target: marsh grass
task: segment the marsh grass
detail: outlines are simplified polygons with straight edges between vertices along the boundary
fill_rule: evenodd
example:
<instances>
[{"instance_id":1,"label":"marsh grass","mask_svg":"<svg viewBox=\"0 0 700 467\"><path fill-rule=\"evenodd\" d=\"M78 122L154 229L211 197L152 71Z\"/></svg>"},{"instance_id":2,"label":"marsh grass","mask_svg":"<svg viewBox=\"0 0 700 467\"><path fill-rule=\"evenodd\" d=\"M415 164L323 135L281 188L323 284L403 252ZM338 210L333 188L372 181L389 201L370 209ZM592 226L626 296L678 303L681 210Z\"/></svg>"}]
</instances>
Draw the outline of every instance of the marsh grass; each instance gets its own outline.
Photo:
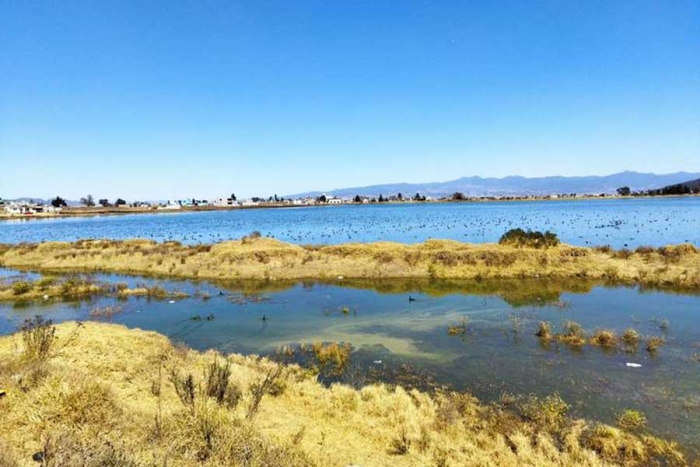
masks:
<instances>
[{"instance_id":1,"label":"marsh grass","mask_svg":"<svg viewBox=\"0 0 700 467\"><path fill-rule=\"evenodd\" d=\"M117 314L123 312L123 307L118 305L112 305L98 306L96 305L90 310L89 315L91 318L104 319L110 319Z\"/></svg>"},{"instance_id":2,"label":"marsh grass","mask_svg":"<svg viewBox=\"0 0 700 467\"><path fill-rule=\"evenodd\" d=\"M142 240L113 241L95 240L66 243L50 242L39 244L16 245L0 250L0 266L47 271L93 271L156 275L185 278L230 279L316 279L334 277L374 279L379 278L472 279L572 278L642 284L646 286L673 286L685 289L700 289L700 252L691 245L668 246L650 253L644 249L641 253L603 248L582 248L559 244L546 234L529 236L525 233L508 235L501 244L469 244L445 240L431 240L413 245L385 242L304 247L252 235L238 241L229 241L211 245L185 246L170 242L164 243Z\"/></svg>"},{"instance_id":3,"label":"marsh grass","mask_svg":"<svg viewBox=\"0 0 700 467\"><path fill-rule=\"evenodd\" d=\"M569 418L565 401L556 395L486 405L467 394L439 391L431 393L373 384L357 390L337 383L327 388L295 366L285 367L261 358L230 355L225 357L213 352L201 353L172 345L162 335L93 321L85 324L78 338L58 352L52 351L50 375L28 390L21 389L12 375L27 363L16 354L16 342L22 335L0 338L0 362L15 366L9 373L0 372L0 383L9 395L0 401L0 425L10 428L0 435L0 458L7 464L35 465L31 455L39 454L44 465L68 467L103 466L156 466L209 467L229 465L284 467L342 465L407 466L437 465L464 466L496 465L510 467L523 465L600 467L612 465L685 465L679 446L645 434ZM242 388L241 401L234 407L216 402L226 380ZM59 343L66 343L74 325L67 323L55 327ZM177 370L176 384L159 384L159 368L167 375ZM154 420L160 420L160 434L155 436ZM205 396L209 384L213 397Z\"/></svg>"},{"instance_id":4,"label":"marsh grass","mask_svg":"<svg viewBox=\"0 0 700 467\"><path fill-rule=\"evenodd\" d=\"M627 409L622 412L616 417L616 421L619 426L623 428L630 429L640 428L645 426L647 422L646 416L642 412L635 410Z\"/></svg>"}]
</instances>

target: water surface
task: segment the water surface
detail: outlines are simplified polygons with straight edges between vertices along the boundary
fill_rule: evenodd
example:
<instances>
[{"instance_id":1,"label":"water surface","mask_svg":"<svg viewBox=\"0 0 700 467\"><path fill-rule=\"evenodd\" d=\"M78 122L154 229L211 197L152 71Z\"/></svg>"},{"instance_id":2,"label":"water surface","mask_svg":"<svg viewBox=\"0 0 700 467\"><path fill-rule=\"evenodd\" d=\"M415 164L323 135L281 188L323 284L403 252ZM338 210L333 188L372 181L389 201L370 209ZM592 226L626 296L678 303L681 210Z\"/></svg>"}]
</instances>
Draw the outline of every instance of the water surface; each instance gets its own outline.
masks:
<instances>
[{"instance_id":1,"label":"water surface","mask_svg":"<svg viewBox=\"0 0 700 467\"><path fill-rule=\"evenodd\" d=\"M118 305L123 310L110 321L159 332L195 348L276 356L280 347L315 342L344 342L353 345L349 370L334 379L356 385L378 380L405 382L405 378L416 375L415 384L447 385L455 389L470 391L484 400L497 400L503 393L545 395L558 391L572 406L573 414L614 424L616 414L629 407L646 413L652 432L677 439L697 450L700 446L700 396L697 391L700 380L700 297L628 287L616 287L582 283L524 282L485 282L373 281L371 289L360 283L271 283L249 282L227 285L103 275L98 279L162 285L170 291L187 291L193 297L180 300L117 299L106 296L89 302L0 305L0 333L10 333L26 318L38 313L57 321L90 319L89 312L95 306ZM577 320L589 333L600 328L614 329L618 334L631 326L646 336L662 336L667 343L653 356L641 344L635 352L610 351L588 346L578 350L559 344L544 345L533 335L540 320L549 321L557 332L566 320ZM466 319L466 333L456 336L447 335L448 326L461 324ZM625 363L640 363L642 368L630 368ZM191 318L213 315L213 321ZM212 297L206 300L200 297L204 291ZM18 274L4 270L5 277Z\"/></svg>"},{"instance_id":2,"label":"water surface","mask_svg":"<svg viewBox=\"0 0 700 467\"><path fill-rule=\"evenodd\" d=\"M143 214L50 219L0 221L0 243L55 241L72 241L83 238L178 240L187 244L210 243L239 238L254 231L289 242L301 244L333 244L349 242L394 241L408 243L421 242L430 238L443 238L475 243L494 242L507 230L516 227L553 231L566 243L583 246L608 244L616 248L632 248L642 245L658 246L688 242L700 246L700 197L652 198L548 201L357 205L176 213Z\"/></svg>"}]
</instances>

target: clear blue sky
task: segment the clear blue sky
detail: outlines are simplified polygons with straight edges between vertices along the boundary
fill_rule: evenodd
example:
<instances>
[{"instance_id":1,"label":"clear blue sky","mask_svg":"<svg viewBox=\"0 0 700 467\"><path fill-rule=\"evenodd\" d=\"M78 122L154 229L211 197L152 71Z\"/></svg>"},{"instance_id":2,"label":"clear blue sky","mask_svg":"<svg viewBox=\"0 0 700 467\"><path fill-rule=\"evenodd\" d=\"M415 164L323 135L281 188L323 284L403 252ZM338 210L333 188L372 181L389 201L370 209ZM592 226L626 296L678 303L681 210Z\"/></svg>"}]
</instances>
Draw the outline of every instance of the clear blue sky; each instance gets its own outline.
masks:
<instances>
[{"instance_id":1,"label":"clear blue sky","mask_svg":"<svg viewBox=\"0 0 700 467\"><path fill-rule=\"evenodd\" d=\"M54 1L0 0L0 197L61 195L72 199L83 196L155 199L224 195L235 192L239 197L382 183L442 181L469 175L493 176L588 175L630 170L659 172L700 171L700 1L658 1L607 0L595 1L312 1Z\"/></svg>"}]
</instances>

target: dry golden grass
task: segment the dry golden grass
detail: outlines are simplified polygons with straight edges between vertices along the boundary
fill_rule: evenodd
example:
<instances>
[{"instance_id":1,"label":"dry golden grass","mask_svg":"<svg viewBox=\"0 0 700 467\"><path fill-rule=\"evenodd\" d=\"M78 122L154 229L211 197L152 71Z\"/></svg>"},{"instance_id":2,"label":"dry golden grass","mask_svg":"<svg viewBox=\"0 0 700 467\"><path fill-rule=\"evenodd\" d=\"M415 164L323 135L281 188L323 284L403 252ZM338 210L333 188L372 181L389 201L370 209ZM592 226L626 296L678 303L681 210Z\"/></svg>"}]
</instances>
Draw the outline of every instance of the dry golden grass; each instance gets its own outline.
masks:
<instances>
[{"instance_id":1,"label":"dry golden grass","mask_svg":"<svg viewBox=\"0 0 700 467\"><path fill-rule=\"evenodd\" d=\"M184 246L176 242L158 243L146 240L85 240L72 243L54 242L0 246L0 266L47 271L96 271L145 274L175 277L240 280L245 279L283 280L288 279L384 278L477 279L500 278L573 278L635 283L654 286L673 286L688 289L700 289L700 254L694 246L685 244L622 254L609 248L586 248L563 245L542 249L492 244L468 244L446 240L432 240L413 245L385 242L304 247L266 238L250 238L213 245Z\"/></svg>"},{"instance_id":2,"label":"dry golden grass","mask_svg":"<svg viewBox=\"0 0 700 467\"><path fill-rule=\"evenodd\" d=\"M222 465L271 466L570 466L643 465L684 465L684 459L673 444L654 438L580 420L569 420L565 415L567 405L556 396L540 400L530 397L522 406L522 414L494 405L483 405L469 395L449 393L430 394L374 384L359 390L337 384L327 389L299 367L283 367L261 358L198 352L173 345L162 335L105 323L84 323L75 335L76 322L58 325L53 349L44 359L26 359L22 334L0 338L0 387L8 392L0 401L0 425L9 429L0 430L0 466L37 466L31 456L40 455L47 466L218 466ZM179 395L172 382L178 381Z\"/></svg>"}]
</instances>

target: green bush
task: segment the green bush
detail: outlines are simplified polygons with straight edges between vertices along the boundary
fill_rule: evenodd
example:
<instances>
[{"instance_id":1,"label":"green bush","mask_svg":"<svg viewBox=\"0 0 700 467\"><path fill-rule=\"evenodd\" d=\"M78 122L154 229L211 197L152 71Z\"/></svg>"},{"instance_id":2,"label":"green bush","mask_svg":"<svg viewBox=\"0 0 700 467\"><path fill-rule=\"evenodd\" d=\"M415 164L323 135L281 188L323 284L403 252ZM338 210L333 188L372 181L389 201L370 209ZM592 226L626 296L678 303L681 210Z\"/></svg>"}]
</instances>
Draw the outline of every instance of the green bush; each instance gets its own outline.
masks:
<instances>
[{"instance_id":1,"label":"green bush","mask_svg":"<svg viewBox=\"0 0 700 467\"><path fill-rule=\"evenodd\" d=\"M32 283L27 281L15 281L12 285L13 294L18 296L23 295L29 292L33 287Z\"/></svg>"},{"instance_id":2,"label":"green bush","mask_svg":"<svg viewBox=\"0 0 700 467\"><path fill-rule=\"evenodd\" d=\"M519 247L540 248L547 248L557 246L560 242L556 234L548 231L543 233L538 231L524 230L520 228L516 228L508 231L499 239L499 244Z\"/></svg>"}]
</instances>

